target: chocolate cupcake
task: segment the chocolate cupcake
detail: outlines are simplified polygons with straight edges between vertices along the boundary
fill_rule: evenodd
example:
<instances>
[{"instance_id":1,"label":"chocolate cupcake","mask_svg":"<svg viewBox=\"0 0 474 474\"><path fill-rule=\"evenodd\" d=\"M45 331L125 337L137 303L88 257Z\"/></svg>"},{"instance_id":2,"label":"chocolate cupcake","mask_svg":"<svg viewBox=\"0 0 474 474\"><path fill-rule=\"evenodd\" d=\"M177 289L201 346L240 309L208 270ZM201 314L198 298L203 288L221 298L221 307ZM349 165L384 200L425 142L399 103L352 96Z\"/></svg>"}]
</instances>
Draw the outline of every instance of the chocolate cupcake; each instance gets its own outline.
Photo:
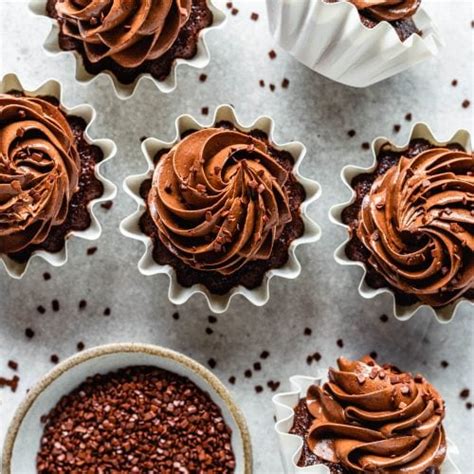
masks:
<instances>
[{"instance_id":1,"label":"chocolate cupcake","mask_svg":"<svg viewBox=\"0 0 474 474\"><path fill-rule=\"evenodd\" d=\"M469 139L462 133L458 135L460 142L454 139L447 143L437 142L424 125L417 125L408 144L401 148L395 147L384 139L378 139L374 144L375 164L368 170L345 169L344 174L354 194L350 204L338 206L333 214L336 220L342 222L349 230L349 240L344 246L345 260L362 263L366 271L364 282L371 290L388 289L394 294L397 308L405 307L409 313L421 305L428 305L441 314L452 315L457 304L462 300L474 301L474 158L469 146Z\"/></svg>"},{"instance_id":2,"label":"chocolate cupcake","mask_svg":"<svg viewBox=\"0 0 474 474\"><path fill-rule=\"evenodd\" d=\"M2 210L0 221L0 256L11 276L20 277L25 272L28 263L33 255L40 255L54 265L60 265L66 261L65 243L70 234L82 235L87 238L97 238L100 232L98 222L91 216L90 209L95 202L112 197L115 191L114 186L104 180L97 172L98 165L106 158L105 154L113 155L114 144L106 141L92 142L85 131L93 114L92 109L87 106L81 106L71 110L64 109L60 101L59 83L51 82L46 84L38 91L31 93L24 91L15 76L6 76L2 82L0 92L0 134L2 146L0 201Z\"/></svg>"},{"instance_id":3,"label":"chocolate cupcake","mask_svg":"<svg viewBox=\"0 0 474 474\"><path fill-rule=\"evenodd\" d=\"M277 430L283 450L292 457L289 473L305 467L305 472L342 474L375 472L379 473L402 472L417 474L440 473L443 467L453 468L448 472L459 472L448 456L448 444L443 425L445 414L445 404L437 390L421 375L414 376L389 364L379 365L368 355L359 360L352 361L342 357L337 360L338 369L330 368L326 378L292 377L293 392L274 396L274 403L277 410Z\"/></svg>"},{"instance_id":4,"label":"chocolate cupcake","mask_svg":"<svg viewBox=\"0 0 474 474\"><path fill-rule=\"evenodd\" d=\"M401 40L404 41L413 34L417 34L421 36L423 33L417 27L413 18L422 3L422 0L362 0L324 0L329 3L334 3L343 1L347 1L355 5L359 13L363 25L369 28L373 28L381 22L384 21L388 22L396 31Z\"/></svg>"},{"instance_id":5,"label":"chocolate cupcake","mask_svg":"<svg viewBox=\"0 0 474 474\"><path fill-rule=\"evenodd\" d=\"M218 109L213 125L209 127L186 123L189 118L178 119L178 137L171 147L151 139L144 142L143 146L151 170L143 177L133 177L126 182L130 192L141 205L139 212L123 223L122 228L126 235L145 241L150 254L139 265L143 273L150 274L152 265L155 273L170 271L179 293L172 290L170 297L181 302L195 291L204 292L216 311L225 310L233 293L242 292L257 304L263 304L268 298L268 281L274 272L293 279L300 271L292 250L301 242L315 240L319 233L317 228L304 214L305 207L318 193L318 185L298 176L296 160L301 160L304 149L300 144L276 145L270 135L272 125L269 119L261 119L254 127L244 127L239 124L232 109L226 106Z\"/></svg>"},{"instance_id":6,"label":"chocolate cupcake","mask_svg":"<svg viewBox=\"0 0 474 474\"><path fill-rule=\"evenodd\" d=\"M395 75L426 59L437 55L443 43L435 25L423 7L421 0L308 0L304 1L266 0L271 33L280 47L284 49L309 68L337 82L355 87L366 87Z\"/></svg>"},{"instance_id":7,"label":"chocolate cupcake","mask_svg":"<svg viewBox=\"0 0 474 474\"><path fill-rule=\"evenodd\" d=\"M32 10L37 14L53 19L53 29L45 45L50 52L72 51L76 53L78 61L76 75L78 80L87 81L103 72L111 75L120 98L125 98L132 94L138 79L142 77L151 77L162 91L169 92L176 87L175 66L186 62L200 68L205 67L209 61L209 53L204 42L204 34L212 27L216 27L222 24L225 18L224 14L215 8L210 0L171 0L156 2L105 0L43 0L40 4L32 2Z\"/></svg>"}]
</instances>

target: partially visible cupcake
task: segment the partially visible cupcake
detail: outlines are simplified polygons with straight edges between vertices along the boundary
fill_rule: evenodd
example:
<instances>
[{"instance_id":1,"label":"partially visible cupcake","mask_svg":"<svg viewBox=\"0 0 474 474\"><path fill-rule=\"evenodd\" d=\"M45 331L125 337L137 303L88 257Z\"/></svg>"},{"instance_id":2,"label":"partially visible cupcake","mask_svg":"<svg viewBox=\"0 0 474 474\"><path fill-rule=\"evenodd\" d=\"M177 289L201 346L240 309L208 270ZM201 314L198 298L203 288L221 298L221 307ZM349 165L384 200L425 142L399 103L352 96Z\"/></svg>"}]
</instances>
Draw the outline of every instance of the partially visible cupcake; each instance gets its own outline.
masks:
<instances>
[{"instance_id":1,"label":"partially visible cupcake","mask_svg":"<svg viewBox=\"0 0 474 474\"><path fill-rule=\"evenodd\" d=\"M111 199L115 193L115 188L98 173L98 165L113 154L115 147L112 142L101 140L96 143L88 138L86 129L94 110L87 106L80 106L75 109L81 116L68 114L62 106L57 95L59 84L50 81L40 88L45 94L24 92L16 78L11 75L4 78L0 92L0 256L12 276L20 277L26 269L26 265L34 254L40 254L57 266L66 261L65 242L71 234L82 233L86 239L95 239L100 233L100 226L91 213L91 203L102 199Z\"/></svg>"},{"instance_id":2,"label":"partially visible cupcake","mask_svg":"<svg viewBox=\"0 0 474 474\"><path fill-rule=\"evenodd\" d=\"M123 85L130 85L130 90L123 88L128 95L133 91L133 85L140 76L149 75L160 83L167 80L177 62L190 61L199 57L195 62L196 67L204 67L209 59L207 48L200 43L202 32L210 27L222 23L224 16L212 5L211 0L181 0L149 1L129 0L125 1L113 0L46 0L46 14L57 21L59 28L56 33L59 49L65 51L76 51L82 58L82 66L88 74L93 76L105 71L109 72Z\"/></svg>"},{"instance_id":3,"label":"partially visible cupcake","mask_svg":"<svg viewBox=\"0 0 474 474\"><path fill-rule=\"evenodd\" d=\"M182 116L177 121L177 137L172 144L149 138L142 147L150 168L146 174L126 178L125 187L139 204L138 211L123 222L121 228L125 235L144 242L148 250L138 265L145 275L167 273L171 279L170 298L175 304L183 304L194 292L204 293L213 311L221 312L226 310L232 297L239 292L258 305L266 303L269 297L269 280L275 275L295 279L301 269L293 251L300 244L319 239L319 229L305 214L306 207L319 195L319 185L299 175L298 167L306 152L302 144L294 142L279 146L272 141L273 120L262 116L253 126L245 127L239 123L232 108L223 105L217 109L212 127L197 124L190 116Z\"/></svg>"},{"instance_id":4,"label":"partially visible cupcake","mask_svg":"<svg viewBox=\"0 0 474 474\"><path fill-rule=\"evenodd\" d=\"M419 30L413 18L421 4L422 0L324 0L329 3L334 3L343 1L347 1L353 4L358 10L362 23L369 28L373 28L382 21L386 21L391 24L396 31L401 40L404 41L413 34L417 34L421 36L423 32Z\"/></svg>"},{"instance_id":5,"label":"partially visible cupcake","mask_svg":"<svg viewBox=\"0 0 474 474\"><path fill-rule=\"evenodd\" d=\"M329 369L327 383L311 385L294 409L293 425L289 433L305 439L298 466L326 465L331 473L360 473L375 472L379 473L400 472L423 474L439 473L447 455L447 444L443 423L445 415L445 405L439 393L424 377L404 372L390 364L379 365L367 355L360 360L351 361L342 357L338 359L338 369Z\"/></svg>"},{"instance_id":6,"label":"partially visible cupcake","mask_svg":"<svg viewBox=\"0 0 474 474\"><path fill-rule=\"evenodd\" d=\"M270 30L276 42L298 60L316 72L337 82L355 87L366 87L395 75L426 59L437 55L443 43L435 25L423 7L421 0L309 0L303 1L281 0L267 0L267 6Z\"/></svg>"},{"instance_id":7,"label":"partially visible cupcake","mask_svg":"<svg viewBox=\"0 0 474 474\"><path fill-rule=\"evenodd\" d=\"M375 167L371 172L359 174L352 179L351 185L355 193L354 201L341 212L342 222L348 226L350 238L345 248L346 256L351 260L363 262L367 270L365 281L372 288L388 287L394 292L397 304L412 305L420 302L437 309L458 302L462 297L474 302L474 155L455 142L442 147L425 139L413 139L405 149L396 150L388 143L379 150Z\"/></svg>"}]
</instances>

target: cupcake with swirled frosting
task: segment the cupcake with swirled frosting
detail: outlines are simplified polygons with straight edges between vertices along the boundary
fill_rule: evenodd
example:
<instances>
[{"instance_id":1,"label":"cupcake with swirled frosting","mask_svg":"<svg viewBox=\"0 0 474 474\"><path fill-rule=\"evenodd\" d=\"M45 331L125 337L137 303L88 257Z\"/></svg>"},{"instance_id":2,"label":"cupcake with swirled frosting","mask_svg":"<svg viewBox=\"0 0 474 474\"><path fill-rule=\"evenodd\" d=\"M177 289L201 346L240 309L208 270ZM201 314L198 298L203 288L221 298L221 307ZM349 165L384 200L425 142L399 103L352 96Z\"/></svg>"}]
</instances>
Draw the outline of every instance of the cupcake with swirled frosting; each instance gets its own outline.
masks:
<instances>
[{"instance_id":1,"label":"cupcake with swirled frosting","mask_svg":"<svg viewBox=\"0 0 474 474\"><path fill-rule=\"evenodd\" d=\"M88 209L89 202L103 194L103 184L95 177L95 167L103 158L103 151L98 147L87 143L84 135L87 123L81 118L65 115L55 97L29 97L20 92L0 93L0 253L20 263L26 262L35 251L40 250L55 253L63 249L66 239L71 232L88 229L91 221Z\"/></svg>"},{"instance_id":2,"label":"cupcake with swirled frosting","mask_svg":"<svg viewBox=\"0 0 474 474\"><path fill-rule=\"evenodd\" d=\"M352 361L342 357L337 360L338 369L329 368L328 381L322 385L312 385L296 407L293 424L289 433L304 437L304 445L298 466L308 466L322 464L328 467L331 473L365 473L369 472L386 473L402 472L413 474L438 473L446 458L447 444L443 423L445 415L445 405L439 393L424 377L404 372L390 364L380 366L370 357L366 356L359 360Z\"/></svg>"},{"instance_id":3,"label":"cupcake with swirled frosting","mask_svg":"<svg viewBox=\"0 0 474 474\"><path fill-rule=\"evenodd\" d=\"M170 265L175 269L178 282L184 287L202 283L213 294L222 295L239 285L252 289L261 285L265 274L271 269L283 266L288 261L288 250L291 243L304 233L304 225L300 213L300 207L305 198L305 190L293 174L294 158L289 152L273 147L266 134L258 130L243 133L228 122L221 122L212 127L190 132L172 148L160 151L155 158L155 167L152 178L143 183L141 193L146 202L146 210L141 219L142 231L151 237L154 243L153 258L161 265Z\"/></svg>"},{"instance_id":4,"label":"cupcake with swirled frosting","mask_svg":"<svg viewBox=\"0 0 474 474\"><path fill-rule=\"evenodd\" d=\"M366 283L373 288L389 287L394 293L397 303L401 305L411 305L420 302L435 308L441 308L455 303L463 297L474 302L474 156L459 145L437 146L423 139L414 139L404 151L396 151L388 144L379 150L375 171L358 175L350 183L356 195L353 203L342 211L342 221L348 226L351 237L345 248L346 256L351 260L363 262L367 268Z\"/></svg>"},{"instance_id":5,"label":"cupcake with swirled frosting","mask_svg":"<svg viewBox=\"0 0 474 474\"><path fill-rule=\"evenodd\" d=\"M334 3L342 1L347 1L355 6L359 13L362 23L367 27L372 28L382 21L390 22L403 42L413 34L423 35L415 23L413 18L421 4L421 0L324 0L329 3Z\"/></svg>"},{"instance_id":6,"label":"cupcake with swirled frosting","mask_svg":"<svg viewBox=\"0 0 474 474\"><path fill-rule=\"evenodd\" d=\"M85 69L91 74L97 74L107 70L112 72L122 84L132 84L141 74L148 73L159 81L166 80L176 59L192 59L197 53L197 48L200 32L213 23L213 15L206 0L126 0L47 0L47 14L58 21L60 29L59 38L59 47L65 51L75 50L82 56Z\"/></svg>"}]
</instances>

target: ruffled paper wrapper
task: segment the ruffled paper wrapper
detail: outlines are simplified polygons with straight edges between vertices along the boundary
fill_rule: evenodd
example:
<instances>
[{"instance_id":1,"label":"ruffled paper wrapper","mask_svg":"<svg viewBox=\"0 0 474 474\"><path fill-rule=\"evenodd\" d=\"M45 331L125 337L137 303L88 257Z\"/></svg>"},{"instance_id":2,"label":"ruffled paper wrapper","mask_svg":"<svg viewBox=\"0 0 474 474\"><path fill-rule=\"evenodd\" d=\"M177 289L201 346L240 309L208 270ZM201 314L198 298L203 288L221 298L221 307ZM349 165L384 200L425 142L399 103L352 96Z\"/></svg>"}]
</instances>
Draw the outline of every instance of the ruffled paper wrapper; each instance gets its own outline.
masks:
<instances>
[{"instance_id":1,"label":"ruffled paper wrapper","mask_svg":"<svg viewBox=\"0 0 474 474\"><path fill-rule=\"evenodd\" d=\"M149 138L142 143L142 151L147 163L147 171L142 174L131 176L124 180L124 190L134 199L138 206L136 212L122 221L120 228L123 235L142 242L145 247L145 251L138 264L139 271L144 275L149 276L163 274L168 276L170 282L168 295L169 299L173 304L180 305L184 303L196 293L204 295L211 310L216 313L222 313L227 310L232 299L237 295L241 295L257 306L261 306L268 302L270 295L270 282L272 278L277 276L288 279L294 279L298 277L301 271L301 265L296 256L295 251L300 245L316 242L320 237L321 232L319 226L307 216L307 207L320 196L320 187L317 182L306 178L300 174L299 169L306 153L306 148L302 143L292 142L280 145L275 143L273 139L274 123L271 118L264 116L260 117L252 125L244 125L240 123L233 108L227 105L222 105L216 109L212 124L204 125L198 122L192 117L188 115L182 115L175 121L176 137L172 142L165 142L155 138ZM198 130L214 126L221 121L228 121L241 131L246 132L256 129L263 131L268 135L270 143L276 148L289 152L295 160L293 172L300 184L305 188L306 198L300 209L305 228L304 234L290 244L288 251L289 255L287 263L279 268L270 269L265 275L261 286L254 289L248 289L240 285L234 288L225 295L219 295L213 294L203 285L198 284L191 287L185 287L179 284L174 268L169 265L160 265L153 258L153 244L152 239L141 231L139 221L146 209L146 203L140 195L140 187L144 180L152 178L154 168L153 159L160 150L171 148L180 141L184 133L190 130Z\"/></svg>"},{"instance_id":2,"label":"ruffled paper wrapper","mask_svg":"<svg viewBox=\"0 0 474 474\"><path fill-rule=\"evenodd\" d=\"M453 135L451 139L443 141L436 138L427 124L423 123L417 123L412 128L409 139L405 145L399 146L393 145L387 137L378 137L371 144L373 159L371 166L367 168L350 165L344 167L341 172L341 177L345 185L351 192L350 199L331 208L329 215L331 221L347 230L347 239L335 250L334 257L339 264L349 266L356 266L363 269L363 274L359 286L359 293L363 298L371 299L381 294L387 293L392 296L393 306L393 313L396 318L403 321L410 319L416 312L425 310L435 316L440 323L447 323L451 321L462 306L474 306L467 298L461 298L457 301L441 308L435 308L419 302L413 305L406 306L397 304L394 294L388 287L375 289L366 284L366 266L361 262L350 260L345 253L345 248L350 239L348 226L343 223L341 218L343 210L355 201L356 195L350 184L357 175L364 173L373 173L377 165L376 158L381 148L388 143L393 151L402 151L406 149L411 141L415 139L424 139L432 144L442 147L454 143L459 144L469 152L472 152L470 133L466 130L460 130Z\"/></svg>"},{"instance_id":3,"label":"ruffled paper wrapper","mask_svg":"<svg viewBox=\"0 0 474 474\"><path fill-rule=\"evenodd\" d=\"M272 399L276 421L274 428L277 434L282 462L285 474L329 474L331 470L326 466L321 464L312 466L300 467L297 465L301 455L304 443L304 439L300 436L289 433L292 428L295 414L294 410L300 399L305 397L308 389L312 385L322 385L326 380L327 371L320 370L315 377L295 375L290 378L291 389L289 392L277 394ZM454 462L453 458L459 455L458 448L448 439L448 452L447 457L441 469L441 474L462 474Z\"/></svg>"},{"instance_id":4,"label":"ruffled paper wrapper","mask_svg":"<svg viewBox=\"0 0 474 474\"><path fill-rule=\"evenodd\" d=\"M49 53L53 55L73 55L75 58L75 80L81 83L88 84L95 80L97 77L106 76L113 87L118 98L123 100L132 97L142 81L152 81L161 92L166 93L173 92L177 86L177 72L178 68L185 64L198 69L203 69L209 64L211 57L206 41L206 37L209 31L222 27L226 19L225 13L216 7L212 0L208 0L208 6L213 15L213 21L212 25L201 30L198 37L197 50L195 56L189 59L183 59L179 58L174 61L169 75L163 81L159 81L150 74L146 73L140 74L131 84L125 84L120 82L112 71L105 70L97 74L92 74L87 71L84 65L82 56L76 50L68 51L62 50L59 45L59 33L60 29L56 20L48 16L46 10L47 0L30 0L29 6L31 11L36 15L44 18L48 20L51 26L51 30L44 43L44 49Z\"/></svg>"},{"instance_id":5,"label":"ruffled paper wrapper","mask_svg":"<svg viewBox=\"0 0 474 474\"><path fill-rule=\"evenodd\" d=\"M424 9L420 8L413 18L422 35L415 34L402 42L393 26L384 20L372 29L362 24L357 8L350 2L327 3L323 0L266 0L271 34L280 47L287 51L306 66L324 76L337 82L354 87L366 87L395 75L420 62L436 55L443 44L437 29Z\"/></svg>"},{"instance_id":6,"label":"ruffled paper wrapper","mask_svg":"<svg viewBox=\"0 0 474 474\"><path fill-rule=\"evenodd\" d=\"M103 193L100 197L89 202L88 209L91 220L90 226L86 229L81 231L72 231L67 235L63 249L55 253L39 250L34 251L26 263L20 263L1 253L0 259L9 276L15 279L22 279L33 259L41 258L53 266L58 267L64 265L68 259L68 245L72 237L76 237L91 241L99 238L102 232L100 224L94 212L95 204L114 199L117 189L115 185L104 177L101 170L104 164L116 154L116 144L110 139L92 139L88 131L96 116L96 111L92 106L85 104L69 107L64 104L61 84L54 80L49 80L38 88L33 90L24 88L18 77L12 73L4 76L0 83L0 93L5 93L13 90L21 91L28 96L52 96L59 100L61 110L69 116L78 116L85 120L87 126L84 133L85 140L90 144L97 146L103 151L104 159L95 167L95 177L103 184Z\"/></svg>"}]
</instances>

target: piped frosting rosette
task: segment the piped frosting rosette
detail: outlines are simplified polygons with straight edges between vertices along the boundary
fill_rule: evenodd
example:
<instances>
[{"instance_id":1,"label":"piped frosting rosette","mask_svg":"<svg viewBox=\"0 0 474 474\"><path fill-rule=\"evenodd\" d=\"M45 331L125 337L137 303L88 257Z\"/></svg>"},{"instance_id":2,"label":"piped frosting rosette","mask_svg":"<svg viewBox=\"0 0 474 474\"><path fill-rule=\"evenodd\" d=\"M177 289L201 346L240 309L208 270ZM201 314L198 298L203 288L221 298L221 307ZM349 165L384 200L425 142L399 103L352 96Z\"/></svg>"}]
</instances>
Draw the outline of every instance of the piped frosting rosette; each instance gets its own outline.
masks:
<instances>
[{"instance_id":1,"label":"piped frosting rosette","mask_svg":"<svg viewBox=\"0 0 474 474\"><path fill-rule=\"evenodd\" d=\"M277 421L275 427L279 440L283 462L287 473L325 474L330 472L329 466L335 465L354 473L379 472L394 472L421 473L430 468L440 469L441 473L461 473L451 458L457 454L457 448L446 438L442 423L444 416L444 404L438 392L422 377L405 373L390 365L380 366L367 356L358 361L352 361L342 358L338 359L338 367L316 377L295 376L291 378L292 391L276 395L273 399ZM303 404L309 415L304 436L294 429L296 406ZM311 462L304 462L302 456L303 451L312 454Z\"/></svg>"},{"instance_id":2,"label":"piped frosting rosette","mask_svg":"<svg viewBox=\"0 0 474 474\"><path fill-rule=\"evenodd\" d=\"M66 263L69 237L75 236L92 241L100 237L101 227L93 211L95 204L112 199L116 193L116 187L101 175L100 167L115 155L116 147L110 139L91 139L87 131L95 116L95 111L90 105L80 105L70 109L63 104L61 84L50 80L35 90L25 89L15 75L10 74L3 77L0 83L0 259L8 274L14 278L21 278L34 258L40 257L55 267ZM62 250L53 253L45 250L35 250L25 262L9 257L31 245L41 244L48 236L52 228L63 224L68 214L72 197L79 190L80 159L74 134L64 114L79 117L88 124L83 136L87 142L100 148L104 157L95 167L95 177L100 181L103 191L101 196L90 201L87 207L90 218L90 226L84 230L73 230L68 233ZM57 98L59 105L55 106L43 97Z\"/></svg>"},{"instance_id":3,"label":"piped frosting rosette","mask_svg":"<svg viewBox=\"0 0 474 474\"><path fill-rule=\"evenodd\" d=\"M418 0L352 0L348 1L322 0L267 0L267 9L271 34L278 45L312 70L336 82L355 87L367 87L397 74L420 62L437 55L443 43L435 25ZM397 21L411 16L421 35L414 33L403 42L389 21ZM380 23L371 28L364 25L359 16L363 13Z\"/></svg>"},{"instance_id":4,"label":"piped frosting rosette","mask_svg":"<svg viewBox=\"0 0 474 474\"><path fill-rule=\"evenodd\" d=\"M188 20L192 6L192 0L163 0L158 2L148 1L139 2L138 8L133 0L126 1L118 0L97 1L77 0L63 0L57 4L57 11L60 17L64 19L63 32L68 36L80 40L84 45L85 52L89 60L94 63L109 57L122 67L129 68L137 67L147 60L157 59L168 51L175 41L181 29Z\"/></svg>"},{"instance_id":5,"label":"piped frosting rosette","mask_svg":"<svg viewBox=\"0 0 474 474\"><path fill-rule=\"evenodd\" d=\"M161 239L182 260L194 268L211 271L215 270L224 275L233 273L251 260L267 260L271 255L274 242L281 234L286 224L292 220L287 194L282 188L289 174L268 152L265 143L248 135L232 130L210 128L198 131L187 137L162 158L161 166L156 168L148 200L151 215L159 230Z\"/></svg>"},{"instance_id":6,"label":"piped frosting rosette","mask_svg":"<svg viewBox=\"0 0 474 474\"><path fill-rule=\"evenodd\" d=\"M29 245L44 242L52 226L59 225L65 221L72 196L77 190L80 170L80 160L72 131L66 119L59 109L41 98L21 97L0 93L0 253L10 253L19 252Z\"/></svg>"},{"instance_id":7,"label":"piped frosting rosette","mask_svg":"<svg viewBox=\"0 0 474 474\"><path fill-rule=\"evenodd\" d=\"M348 239L337 248L334 255L337 262L343 265L354 265L364 268L364 273L359 286L359 292L365 298L372 298L385 292L393 296L393 312L397 318L405 321L424 308L436 316L439 322L449 322L459 310L474 304L464 296L474 288L474 237L472 231L474 224L472 212L474 195L474 160L472 152L470 134L464 130L457 132L450 140L442 141L435 138L427 125L420 123L413 126L408 143L400 147L393 144L386 137L379 137L372 143L373 163L369 168L346 166L341 173L342 179L352 195L349 201L335 206L330 210L330 218L333 223L343 226L348 232ZM342 219L343 211L355 202L356 194L351 184L356 177L368 173L373 173L377 167L377 157L383 148L403 153L411 142L418 139L427 140L433 147L413 157L402 157L397 164L375 179L370 191L363 199L358 222L355 232L369 254L369 263L385 280L390 287L373 288L366 282L367 268L362 262L349 259L345 251L350 238L349 229ZM415 295L419 301L409 305L397 303L393 289L408 295Z\"/></svg>"},{"instance_id":8,"label":"piped frosting rosette","mask_svg":"<svg viewBox=\"0 0 474 474\"><path fill-rule=\"evenodd\" d=\"M148 0L138 2L134 0L108 0L104 1L90 0L60 0L56 5L57 14L61 16L61 25L47 14L47 0L30 0L30 8L33 13L48 20L50 25L50 32L44 44L46 51L53 54L75 55L75 76L77 81L87 83L92 82L98 76L106 76L112 84L118 98L125 99L133 95L139 83L143 80L152 80L161 92L170 93L177 87L177 68L183 64L202 69L210 63L210 53L205 40L207 32L220 27L225 23L225 14L213 4L213 0L206 0L213 17L212 25L201 30L199 34L196 54L190 59L177 58L173 63L171 72L165 80L158 81L149 73L141 73L132 84L121 83L112 72L105 70L97 74L91 74L86 70L82 57L76 50L65 51L60 47L58 38L61 31L70 38L80 41L88 61L93 64L105 59L112 59L119 67L127 69L139 67L147 61L152 61L166 55L175 42L180 32L188 21L192 7L192 0Z\"/></svg>"},{"instance_id":9,"label":"piped frosting rosette","mask_svg":"<svg viewBox=\"0 0 474 474\"><path fill-rule=\"evenodd\" d=\"M278 146L273 140L273 120L262 116L249 126L240 124L232 107L224 105L217 109L211 126L204 126L185 114L176 120L177 136L173 142L164 142L151 138L142 143L142 150L147 160L148 169L147 173L126 178L124 188L138 204L138 210L121 223L121 230L124 235L144 243L146 250L138 265L140 272L145 275L167 274L170 280L169 299L174 304L184 304L195 292L204 295L212 311L219 313L226 311L232 298L239 294L258 306L265 304L270 297L269 282L275 276L293 279L301 273L301 266L295 255L295 249L302 244L319 240L320 229L307 215L306 208L321 194L318 183L300 176L299 167L305 155L305 147L297 141ZM217 272L224 276L234 272L251 260L266 260L271 254L274 243L291 218L287 195L282 188L289 174L269 153L264 142L248 134L252 130L259 130L266 134L272 146L291 154L295 161L292 173L307 195L300 207L300 216L304 224L304 233L289 244L287 261L282 267L269 269L265 274L261 285L253 289L238 285L224 295L212 293L201 283L186 288L178 282L175 269L170 265L160 265L153 259L153 240L143 233L140 220L147 206L162 243L190 267L205 271ZM152 183L146 203L141 193L142 184L151 177ZM223 121L232 124L236 130L214 127ZM162 149L166 152L160 159L160 166L155 167L154 159Z\"/></svg>"}]
</instances>

